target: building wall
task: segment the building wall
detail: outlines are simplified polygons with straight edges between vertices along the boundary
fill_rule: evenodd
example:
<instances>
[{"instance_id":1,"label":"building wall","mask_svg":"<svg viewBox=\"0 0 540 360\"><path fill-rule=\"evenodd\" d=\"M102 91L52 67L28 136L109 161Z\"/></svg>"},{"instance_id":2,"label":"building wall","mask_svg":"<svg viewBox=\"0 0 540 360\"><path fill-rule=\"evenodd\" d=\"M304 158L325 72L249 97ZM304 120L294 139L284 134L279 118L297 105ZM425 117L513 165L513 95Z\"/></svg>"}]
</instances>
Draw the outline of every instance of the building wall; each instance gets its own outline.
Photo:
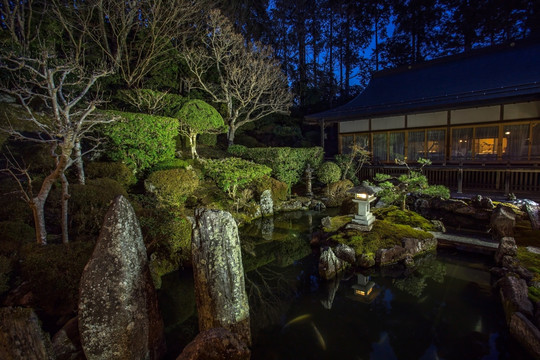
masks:
<instances>
[{"instance_id":1,"label":"building wall","mask_svg":"<svg viewBox=\"0 0 540 360\"><path fill-rule=\"evenodd\" d=\"M397 158L413 161L420 157L431 158L433 162L496 162L529 162L540 163L540 101L526 102L460 109L368 119L361 119L339 123L340 152L347 152L352 144L356 143L368 146L375 162L392 162Z\"/></svg>"}]
</instances>

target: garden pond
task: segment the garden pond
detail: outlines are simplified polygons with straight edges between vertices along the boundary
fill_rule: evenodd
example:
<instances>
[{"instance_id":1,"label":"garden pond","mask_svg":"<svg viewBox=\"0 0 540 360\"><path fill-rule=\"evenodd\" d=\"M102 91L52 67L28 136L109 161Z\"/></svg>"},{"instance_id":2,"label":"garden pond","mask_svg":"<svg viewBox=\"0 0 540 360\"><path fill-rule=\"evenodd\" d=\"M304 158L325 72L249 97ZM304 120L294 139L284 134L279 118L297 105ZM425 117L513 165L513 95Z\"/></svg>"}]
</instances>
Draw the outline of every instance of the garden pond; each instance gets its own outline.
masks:
<instances>
[{"instance_id":1,"label":"garden pond","mask_svg":"<svg viewBox=\"0 0 540 360\"><path fill-rule=\"evenodd\" d=\"M510 335L505 324L504 313L497 293L493 290L489 268L493 264L490 256L439 249L436 254L428 254L415 259L415 266L407 268L400 265L358 273L346 273L334 281L322 281L318 275L318 255L309 245L311 234L318 226L322 217L335 215L330 210L323 212L298 212L278 214L274 218L256 221L240 229L246 278L246 288L250 301L253 344L252 359L498 359L529 359L530 357ZM165 323L170 356L173 360L197 333L197 323L192 274L187 270L164 275L159 297ZM359 282L364 284L369 279L370 294L363 296L354 292Z\"/></svg>"}]
</instances>

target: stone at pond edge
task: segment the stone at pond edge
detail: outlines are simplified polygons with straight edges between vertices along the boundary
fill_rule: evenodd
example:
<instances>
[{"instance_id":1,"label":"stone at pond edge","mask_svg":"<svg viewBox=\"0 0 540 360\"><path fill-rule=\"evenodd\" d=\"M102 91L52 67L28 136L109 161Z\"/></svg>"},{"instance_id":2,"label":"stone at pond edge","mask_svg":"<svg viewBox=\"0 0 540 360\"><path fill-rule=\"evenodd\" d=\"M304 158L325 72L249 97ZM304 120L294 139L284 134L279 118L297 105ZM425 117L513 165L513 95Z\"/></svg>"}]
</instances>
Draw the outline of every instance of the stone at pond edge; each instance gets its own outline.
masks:
<instances>
[{"instance_id":1,"label":"stone at pond edge","mask_svg":"<svg viewBox=\"0 0 540 360\"><path fill-rule=\"evenodd\" d=\"M408 253L402 246L396 245L391 248L387 249L377 249L375 256L375 260L376 264L380 266L383 265L396 263L404 259Z\"/></svg>"},{"instance_id":2,"label":"stone at pond edge","mask_svg":"<svg viewBox=\"0 0 540 360\"><path fill-rule=\"evenodd\" d=\"M528 288L525 280L517 278L513 276L508 275L500 280L499 280L498 284L500 287L500 294L507 321L509 323L512 316L515 312L519 312L530 318L533 316L533 306L528 297Z\"/></svg>"},{"instance_id":3,"label":"stone at pond edge","mask_svg":"<svg viewBox=\"0 0 540 360\"><path fill-rule=\"evenodd\" d=\"M163 322L160 315L155 291L148 266L147 256L139 224L131 204L124 197L119 196L113 202L107 213L93 253L83 272L80 285L79 308L79 327L82 345L87 359L158 359L165 354L165 346L163 332Z\"/></svg>"},{"instance_id":4,"label":"stone at pond edge","mask_svg":"<svg viewBox=\"0 0 540 360\"><path fill-rule=\"evenodd\" d=\"M319 268L319 273L322 278L328 280L332 279L337 276L338 273L344 269L345 265L344 261L336 257L332 249L328 247L328 248L322 250L320 256L318 268Z\"/></svg>"},{"instance_id":5,"label":"stone at pond edge","mask_svg":"<svg viewBox=\"0 0 540 360\"><path fill-rule=\"evenodd\" d=\"M41 328L37 317L33 310L29 308L19 308L8 307L4 308L0 308L0 359L15 359L34 360L53 359L50 349L51 345L48 337Z\"/></svg>"},{"instance_id":6,"label":"stone at pond edge","mask_svg":"<svg viewBox=\"0 0 540 360\"><path fill-rule=\"evenodd\" d=\"M509 329L511 334L528 350L531 355L538 359L540 358L540 332L538 328L532 323L520 312L515 312L517 313L512 314L509 325Z\"/></svg>"},{"instance_id":7,"label":"stone at pond edge","mask_svg":"<svg viewBox=\"0 0 540 360\"><path fill-rule=\"evenodd\" d=\"M355 264L356 258L355 250L347 245L343 244L339 244L334 248L334 252L336 256L340 259L349 263L350 264Z\"/></svg>"},{"instance_id":8,"label":"stone at pond edge","mask_svg":"<svg viewBox=\"0 0 540 360\"><path fill-rule=\"evenodd\" d=\"M223 327L239 336L242 341L249 346L251 341L248 298L245 289L245 283L240 244L237 225L230 213L225 211L204 209L195 209L195 223L192 235L192 260L194 275L196 298L200 332L218 327Z\"/></svg>"},{"instance_id":9,"label":"stone at pond edge","mask_svg":"<svg viewBox=\"0 0 540 360\"><path fill-rule=\"evenodd\" d=\"M199 333L194 340L187 345L176 360L220 360L224 359L231 360L246 360L250 359L250 351L246 344L242 342L239 335L231 333L229 330L222 328L213 328Z\"/></svg>"},{"instance_id":10,"label":"stone at pond edge","mask_svg":"<svg viewBox=\"0 0 540 360\"><path fill-rule=\"evenodd\" d=\"M78 324L78 318L76 317L68 321L54 336L52 340L52 348L54 356L56 360L82 360L86 359L81 345Z\"/></svg>"},{"instance_id":11,"label":"stone at pond edge","mask_svg":"<svg viewBox=\"0 0 540 360\"><path fill-rule=\"evenodd\" d=\"M497 250L495 254L495 259L497 264L502 264L503 257L506 256L511 256L513 257L517 255L517 246L514 237L502 237L499 241L499 245Z\"/></svg>"},{"instance_id":12,"label":"stone at pond edge","mask_svg":"<svg viewBox=\"0 0 540 360\"><path fill-rule=\"evenodd\" d=\"M514 237L514 228L516 220L516 216L513 210L506 206L498 206L493 212L490 218L490 226L493 232L493 234L496 238L509 237Z\"/></svg>"},{"instance_id":13,"label":"stone at pond edge","mask_svg":"<svg viewBox=\"0 0 540 360\"><path fill-rule=\"evenodd\" d=\"M271 190L266 189L262 193L260 199L260 209L262 216L272 216L274 212L273 206L273 202Z\"/></svg>"}]
</instances>

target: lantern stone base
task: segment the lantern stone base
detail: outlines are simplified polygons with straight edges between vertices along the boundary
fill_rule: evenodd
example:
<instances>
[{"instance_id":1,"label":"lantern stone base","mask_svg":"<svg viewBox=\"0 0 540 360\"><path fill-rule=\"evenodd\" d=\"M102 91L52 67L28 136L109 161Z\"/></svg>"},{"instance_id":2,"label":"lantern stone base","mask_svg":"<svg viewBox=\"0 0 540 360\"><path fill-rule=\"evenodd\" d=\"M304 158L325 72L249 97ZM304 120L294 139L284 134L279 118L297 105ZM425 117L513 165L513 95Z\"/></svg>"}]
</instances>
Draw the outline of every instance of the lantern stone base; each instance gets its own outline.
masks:
<instances>
[{"instance_id":1,"label":"lantern stone base","mask_svg":"<svg viewBox=\"0 0 540 360\"><path fill-rule=\"evenodd\" d=\"M351 230L356 230L364 232L368 232L372 230L373 226L373 223L369 225L362 225L352 222L348 224L347 224L345 228L346 230L353 229Z\"/></svg>"},{"instance_id":2,"label":"lantern stone base","mask_svg":"<svg viewBox=\"0 0 540 360\"><path fill-rule=\"evenodd\" d=\"M372 225L375 220L375 216L370 212L368 212L364 214L356 214L352 220L353 223L366 226Z\"/></svg>"}]
</instances>

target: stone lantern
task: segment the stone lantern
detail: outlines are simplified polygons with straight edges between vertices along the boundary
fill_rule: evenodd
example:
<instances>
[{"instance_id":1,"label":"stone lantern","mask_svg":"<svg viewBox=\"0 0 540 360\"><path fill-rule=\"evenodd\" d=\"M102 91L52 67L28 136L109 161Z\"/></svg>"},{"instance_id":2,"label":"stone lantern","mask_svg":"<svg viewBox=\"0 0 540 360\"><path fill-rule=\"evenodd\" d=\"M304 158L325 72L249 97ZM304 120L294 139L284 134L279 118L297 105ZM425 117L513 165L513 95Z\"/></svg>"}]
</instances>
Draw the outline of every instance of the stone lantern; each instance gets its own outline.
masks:
<instances>
[{"instance_id":1,"label":"stone lantern","mask_svg":"<svg viewBox=\"0 0 540 360\"><path fill-rule=\"evenodd\" d=\"M370 186L361 185L348 190L348 193L353 193L354 197L353 202L358 203L358 211L352 220L353 223L367 228L367 231L371 230L373 224L375 220L375 218L370 209L370 203L376 199L373 188L369 187Z\"/></svg>"}]
</instances>

